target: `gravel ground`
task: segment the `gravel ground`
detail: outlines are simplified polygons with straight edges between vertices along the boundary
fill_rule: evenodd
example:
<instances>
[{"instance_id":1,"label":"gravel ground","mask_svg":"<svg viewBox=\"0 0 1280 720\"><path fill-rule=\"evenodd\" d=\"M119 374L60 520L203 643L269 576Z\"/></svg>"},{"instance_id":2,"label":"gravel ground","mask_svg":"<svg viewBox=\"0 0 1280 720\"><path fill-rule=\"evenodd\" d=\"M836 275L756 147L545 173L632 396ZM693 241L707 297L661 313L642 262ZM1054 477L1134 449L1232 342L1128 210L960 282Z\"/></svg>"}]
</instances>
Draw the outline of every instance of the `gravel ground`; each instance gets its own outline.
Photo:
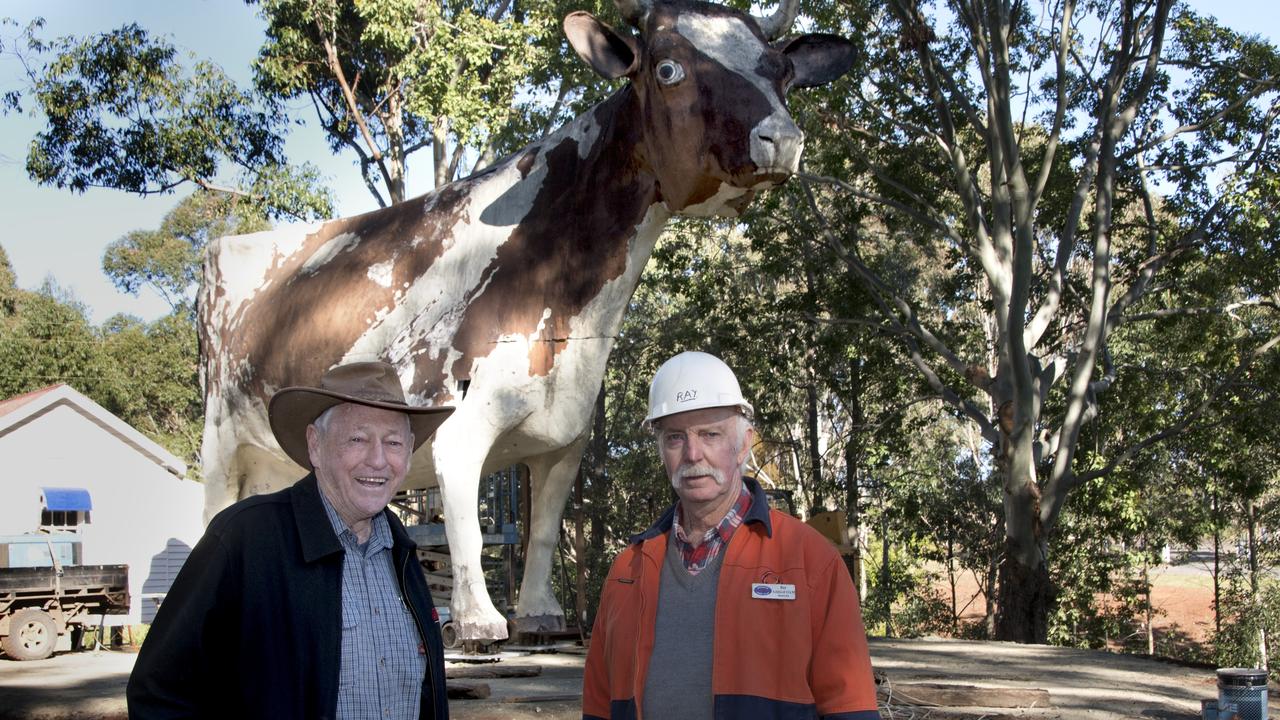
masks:
<instances>
[{"instance_id":1,"label":"gravel ground","mask_svg":"<svg viewBox=\"0 0 1280 720\"><path fill-rule=\"evenodd\" d=\"M873 666L888 680L882 687L893 704L882 709L885 720L951 720L957 718L1079 718L1083 720L1131 720L1138 717L1159 720L1190 720L1199 717L1199 699L1216 696L1215 676L1211 669L1192 668L1132 656L1041 646L935 639L896 640L872 638ZM124 650L59 654L47 660L22 663L0 658L0 720L113 720L126 718L123 691L136 654ZM491 694L486 700L451 700L451 716L457 720L575 720L581 717L579 699L583 655L579 652L504 654L500 666L537 665L543 669L537 677L470 680L487 684ZM917 682L936 682L989 687L1039 688L1049 690L1052 707L1043 709L932 708L909 705L894 688Z\"/></svg>"}]
</instances>

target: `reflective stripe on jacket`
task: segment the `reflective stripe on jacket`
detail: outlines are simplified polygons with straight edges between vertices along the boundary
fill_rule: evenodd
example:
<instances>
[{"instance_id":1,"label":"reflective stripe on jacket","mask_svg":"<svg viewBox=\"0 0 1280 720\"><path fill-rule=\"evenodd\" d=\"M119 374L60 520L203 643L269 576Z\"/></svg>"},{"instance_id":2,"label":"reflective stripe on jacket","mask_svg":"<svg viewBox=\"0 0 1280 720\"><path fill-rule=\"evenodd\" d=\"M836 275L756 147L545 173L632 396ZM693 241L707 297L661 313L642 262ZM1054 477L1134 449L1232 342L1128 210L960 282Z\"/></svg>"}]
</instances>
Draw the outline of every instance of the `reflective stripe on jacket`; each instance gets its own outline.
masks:
<instances>
[{"instance_id":1,"label":"reflective stripe on jacket","mask_svg":"<svg viewBox=\"0 0 1280 720\"><path fill-rule=\"evenodd\" d=\"M752 479L744 479L753 495L751 510L726 547L717 592L712 677L715 719L794 720L818 718L829 720L870 720L879 718L869 653L857 597L850 576L835 547L817 531L792 517L769 509L767 497ZM584 719L641 719L640 705L653 646L660 576L675 507L671 507L653 527L634 538L614 562L605 583L593 631L584 674L583 713ZM770 585L769 594L790 594L786 586L794 586L794 599L767 599L756 584Z\"/></svg>"}]
</instances>

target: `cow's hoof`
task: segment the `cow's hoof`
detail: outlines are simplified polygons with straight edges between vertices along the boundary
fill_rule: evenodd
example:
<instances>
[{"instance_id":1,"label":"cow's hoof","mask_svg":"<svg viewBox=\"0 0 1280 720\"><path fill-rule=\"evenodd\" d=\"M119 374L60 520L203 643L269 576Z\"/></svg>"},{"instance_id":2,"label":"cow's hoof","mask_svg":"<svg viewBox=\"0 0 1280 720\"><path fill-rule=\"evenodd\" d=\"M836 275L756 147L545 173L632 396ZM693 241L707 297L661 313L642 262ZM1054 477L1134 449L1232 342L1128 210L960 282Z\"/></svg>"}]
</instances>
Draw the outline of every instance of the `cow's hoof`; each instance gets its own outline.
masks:
<instances>
[{"instance_id":1,"label":"cow's hoof","mask_svg":"<svg viewBox=\"0 0 1280 720\"><path fill-rule=\"evenodd\" d=\"M508 629L505 620L494 623L486 622L454 622L457 627L457 640L479 641L485 643L490 643L496 641L508 639Z\"/></svg>"},{"instance_id":2,"label":"cow's hoof","mask_svg":"<svg viewBox=\"0 0 1280 720\"><path fill-rule=\"evenodd\" d=\"M566 622L563 614L544 614L531 616L521 616L516 618L516 626L519 633L524 634L534 634L565 631L566 627Z\"/></svg>"}]
</instances>

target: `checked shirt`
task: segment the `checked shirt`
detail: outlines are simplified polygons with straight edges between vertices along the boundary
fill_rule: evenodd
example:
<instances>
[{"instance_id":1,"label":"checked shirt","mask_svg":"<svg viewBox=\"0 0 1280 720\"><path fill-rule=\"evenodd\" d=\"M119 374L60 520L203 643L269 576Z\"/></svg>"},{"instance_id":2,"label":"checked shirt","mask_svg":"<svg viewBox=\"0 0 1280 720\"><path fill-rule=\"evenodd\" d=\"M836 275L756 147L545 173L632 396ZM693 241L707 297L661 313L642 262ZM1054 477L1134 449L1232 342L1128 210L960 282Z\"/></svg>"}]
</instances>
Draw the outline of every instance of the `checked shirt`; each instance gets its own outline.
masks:
<instances>
[{"instance_id":1,"label":"checked shirt","mask_svg":"<svg viewBox=\"0 0 1280 720\"><path fill-rule=\"evenodd\" d=\"M682 524L682 515L681 504L677 502L673 522L673 529L676 545L680 552L686 569L690 575L697 575L722 551L735 531L741 524L752 503L752 496L744 484L741 489L738 499L722 520L714 527L706 531L700 544L695 547L689 540Z\"/></svg>"},{"instance_id":2,"label":"checked shirt","mask_svg":"<svg viewBox=\"0 0 1280 720\"><path fill-rule=\"evenodd\" d=\"M388 522L382 512L374 516L368 542L362 547L321 492L326 513L345 551L342 578L342 632L337 714L338 720L413 720L419 717L422 686L426 665L420 637L412 616L401 595L392 562L392 538Z\"/></svg>"}]
</instances>

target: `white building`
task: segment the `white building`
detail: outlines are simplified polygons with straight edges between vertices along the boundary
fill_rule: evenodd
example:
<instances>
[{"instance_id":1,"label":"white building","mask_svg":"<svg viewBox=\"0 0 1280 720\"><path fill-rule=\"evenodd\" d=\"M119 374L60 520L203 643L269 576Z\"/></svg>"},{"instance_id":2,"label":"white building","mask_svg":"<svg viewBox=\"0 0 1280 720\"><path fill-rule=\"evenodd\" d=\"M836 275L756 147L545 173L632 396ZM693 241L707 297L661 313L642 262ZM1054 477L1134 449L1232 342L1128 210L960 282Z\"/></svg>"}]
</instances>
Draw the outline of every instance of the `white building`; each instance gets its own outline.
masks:
<instances>
[{"instance_id":1,"label":"white building","mask_svg":"<svg viewBox=\"0 0 1280 720\"><path fill-rule=\"evenodd\" d=\"M128 564L131 606L128 616L107 616L106 625L148 623L181 565L203 532L203 486L186 478L185 463L75 389L61 383L0 402L0 535L11 536L53 531L76 533L81 540L78 562L85 565Z\"/></svg>"}]
</instances>

